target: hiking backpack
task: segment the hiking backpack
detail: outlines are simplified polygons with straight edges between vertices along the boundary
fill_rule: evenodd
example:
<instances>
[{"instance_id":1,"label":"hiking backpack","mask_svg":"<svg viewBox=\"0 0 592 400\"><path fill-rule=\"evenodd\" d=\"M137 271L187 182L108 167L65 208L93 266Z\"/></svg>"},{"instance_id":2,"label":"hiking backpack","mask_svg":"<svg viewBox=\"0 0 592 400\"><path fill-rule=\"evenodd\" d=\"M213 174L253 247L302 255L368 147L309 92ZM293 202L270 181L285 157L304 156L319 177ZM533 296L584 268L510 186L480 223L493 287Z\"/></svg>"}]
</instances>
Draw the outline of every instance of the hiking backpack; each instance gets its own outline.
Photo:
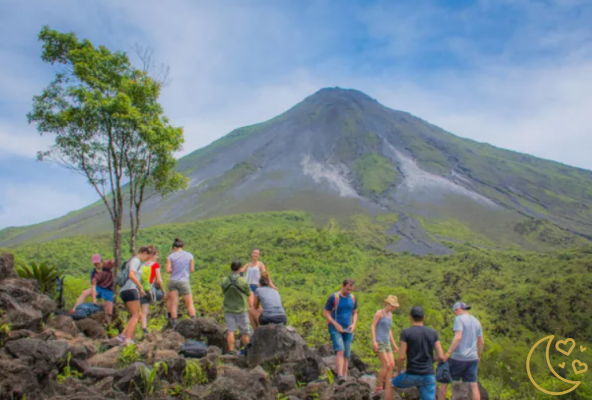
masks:
<instances>
[{"instance_id":1,"label":"hiking backpack","mask_svg":"<svg viewBox=\"0 0 592 400\"><path fill-rule=\"evenodd\" d=\"M207 350L208 346L204 343L199 341L193 340L187 340L182 346L179 353L185 357L190 358L202 358L207 354Z\"/></svg>"},{"instance_id":2,"label":"hiking backpack","mask_svg":"<svg viewBox=\"0 0 592 400\"><path fill-rule=\"evenodd\" d=\"M115 279L115 283L120 287L121 287L128 281L129 277L129 269L128 265L130 260L126 260L123 264Z\"/></svg>"},{"instance_id":3,"label":"hiking backpack","mask_svg":"<svg viewBox=\"0 0 592 400\"><path fill-rule=\"evenodd\" d=\"M225 289L223 290L223 294L227 294L225 293L232 287L233 287L246 296L247 296L247 292L246 294L241 288L237 286L236 282L238 278L234 279L233 280L234 276L230 277L231 284Z\"/></svg>"},{"instance_id":4,"label":"hiking backpack","mask_svg":"<svg viewBox=\"0 0 592 400\"><path fill-rule=\"evenodd\" d=\"M84 303L77 306L74 311L72 315L72 320L79 320L87 318L96 313L104 309L99 305L91 303Z\"/></svg>"}]
</instances>

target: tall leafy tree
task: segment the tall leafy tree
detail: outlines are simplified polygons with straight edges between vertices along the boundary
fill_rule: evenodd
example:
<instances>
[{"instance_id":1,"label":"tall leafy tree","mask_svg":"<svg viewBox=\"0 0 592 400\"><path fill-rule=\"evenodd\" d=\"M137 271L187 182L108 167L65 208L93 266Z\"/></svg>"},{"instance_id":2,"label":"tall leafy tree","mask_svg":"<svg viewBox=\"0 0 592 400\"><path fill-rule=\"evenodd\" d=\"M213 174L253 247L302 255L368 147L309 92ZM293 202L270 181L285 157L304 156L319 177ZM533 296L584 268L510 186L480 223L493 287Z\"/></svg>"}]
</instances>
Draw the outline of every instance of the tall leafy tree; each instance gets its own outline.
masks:
<instances>
[{"instance_id":1,"label":"tall leafy tree","mask_svg":"<svg viewBox=\"0 0 592 400\"><path fill-rule=\"evenodd\" d=\"M183 129L171 125L158 101L163 82L152 78L145 69L134 67L126 53L119 51L113 52L103 46L96 47L89 40L81 40L73 33L62 33L44 26L39 35L39 39L43 44L42 61L59 66L55 78L41 94L34 97L32 110L27 116L30 123L36 123L39 134L55 134L55 142L49 150L37 153L39 160L48 160L56 162L84 176L99 195L105 205L113 225L113 248L116 265L120 265L122 260L122 229L126 203L129 211L131 229L130 250L135 252L135 238L139 228L142 203L151 195L163 195L185 188L188 179L176 171L176 160L172 153L181 149L183 142Z\"/></svg>"}]
</instances>

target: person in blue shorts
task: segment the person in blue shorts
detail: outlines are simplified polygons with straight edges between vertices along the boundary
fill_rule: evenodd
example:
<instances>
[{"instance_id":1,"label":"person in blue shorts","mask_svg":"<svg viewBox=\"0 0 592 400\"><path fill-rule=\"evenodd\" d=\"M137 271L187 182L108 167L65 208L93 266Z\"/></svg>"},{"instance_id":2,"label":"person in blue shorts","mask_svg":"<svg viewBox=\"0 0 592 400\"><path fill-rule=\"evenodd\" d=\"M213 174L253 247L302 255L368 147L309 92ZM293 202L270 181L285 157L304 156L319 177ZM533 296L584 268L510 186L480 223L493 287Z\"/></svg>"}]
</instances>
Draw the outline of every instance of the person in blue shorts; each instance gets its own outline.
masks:
<instances>
[{"instance_id":1,"label":"person in blue shorts","mask_svg":"<svg viewBox=\"0 0 592 400\"><path fill-rule=\"evenodd\" d=\"M347 376L351 347L358 318L358 304L356 298L352 293L354 289L354 281L349 278L343 281L341 290L331 295L326 302L323 315L327 321L329 333L336 353L335 361L339 384L344 382Z\"/></svg>"},{"instance_id":2,"label":"person in blue shorts","mask_svg":"<svg viewBox=\"0 0 592 400\"><path fill-rule=\"evenodd\" d=\"M480 400L480 392L478 384L478 367L484 347L484 339L480 322L467 311L472 308L463 302L456 302L453 307L453 311L456 315L453 330L455 335L452 344L443 359L444 362L449 361L449 367L452 380L457 381L461 380L469 384L471 395L471 400ZM446 400L447 385L440 384L439 400Z\"/></svg>"},{"instance_id":3,"label":"person in blue shorts","mask_svg":"<svg viewBox=\"0 0 592 400\"><path fill-rule=\"evenodd\" d=\"M91 273L91 287L83 291L77 300L72 310L72 314L78 305L84 303L87 297L91 297L93 303L97 304L97 299L102 299L106 302L104 307L106 316L106 323L110 323L112 315L114 296L114 279L113 270L114 264L113 260L103 261L99 254L96 254L91 257L91 261L94 267Z\"/></svg>"},{"instance_id":4,"label":"person in blue shorts","mask_svg":"<svg viewBox=\"0 0 592 400\"><path fill-rule=\"evenodd\" d=\"M425 315L422 306L413 306L410 312L412 326L402 331L400 335L400 351L397 366L397 371L391 382L392 386L388 385L385 391L385 399L393 399L392 387L401 388L408 388L417 387L419 391L421 400L436 400L436 379L434 369L434 350L439 360L443 358L443 352L438 334L434 329L424 326ZM407 358L406 369L403 373L403 365Z\"/></svg>"}]
</instances>

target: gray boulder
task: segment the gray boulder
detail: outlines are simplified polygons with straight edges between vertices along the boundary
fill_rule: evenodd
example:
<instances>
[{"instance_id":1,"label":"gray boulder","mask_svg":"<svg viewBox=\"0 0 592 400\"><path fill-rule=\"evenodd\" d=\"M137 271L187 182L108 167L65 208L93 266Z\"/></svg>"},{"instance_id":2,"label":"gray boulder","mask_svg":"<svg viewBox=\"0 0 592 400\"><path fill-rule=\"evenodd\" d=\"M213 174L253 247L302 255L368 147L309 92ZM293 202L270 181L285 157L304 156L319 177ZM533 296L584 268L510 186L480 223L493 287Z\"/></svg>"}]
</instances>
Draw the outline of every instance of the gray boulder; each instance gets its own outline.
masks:
<instances>
[{"instance_id":1,"label":"gray boulder","mask_svg":"<svg viewBox=\"0 0 592 400\"><path fill-rule=\"evenodd\" d=\"M307 359L308 348L303 338L291 328L280 325L266 325L256 329L251 339L251 344L247 356L247 361L250 368L265 363L270 363L276 365L281 363L301 361Z\"/></svg>"},{"instance_id":2,"label":"gray boulder","mask_svg":"<svg viewBox=\"0 0 592 400\"><path fill-rule=\"evenodd\" d=\"M243 400L274 400L275 396L271 392L271 388L266 378L262 375L253 371L239 369L231 366L225 366L223 375L219 375L218 377L208 389L202 400L218 400L222 399Z\"/></svg>"},{"instance_id":3,"label":"gray boulder","mask_svg":"<svg viewBox=\"0 0 592 400\"><path fill-rule=\"evenodd\" d=\"M225 353L227 349L226 329L212 318L198 318L194 319L185 319L180 321L175 328L175 331L187 339L203 341L210 346L215 346L221 348Z\"/></svg>"}]
</instances>

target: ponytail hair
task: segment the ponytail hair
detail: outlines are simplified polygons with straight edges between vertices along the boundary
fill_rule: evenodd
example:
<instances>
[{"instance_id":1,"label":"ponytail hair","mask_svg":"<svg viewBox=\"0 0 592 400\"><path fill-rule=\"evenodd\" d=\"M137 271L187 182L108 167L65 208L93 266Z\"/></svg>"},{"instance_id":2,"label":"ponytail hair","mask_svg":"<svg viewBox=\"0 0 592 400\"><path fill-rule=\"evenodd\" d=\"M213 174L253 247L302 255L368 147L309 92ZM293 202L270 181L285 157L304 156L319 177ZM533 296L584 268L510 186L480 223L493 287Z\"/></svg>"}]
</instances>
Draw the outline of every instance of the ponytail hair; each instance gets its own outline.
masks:
<instances>
[{"instance_id":1,"label":"ponytail hair","mask_svg":"<svg viewBox=\"0 0 592 400\"><path fill-rule=\"evenodd\" d=\"M138 252L140 253L144 253L149 255L153 255L157 253L157 250L154 245L150 244L151 245L142 246L140 247Z\"/></svg>"},{"instance_id":2,"label":"ponytail hair","mask_svg":"<svg viewBox=\"0 0 592 400\"><path fill-rule=\"evenodd\" d=\"M172 246L174 248L182 248L184 247L184 243L179 238L175 238L174 242Z\"/></svg>"},{"instance_id":3,"label":"ponytail hair","mask_svg":"<svg viewBox=\"0 0 592 400\"><path fill-rule=\"evenodd\" d=\"M259 282L261 286L261 287L265 287L270 286L270 277L267 271L262 273Z\"/></svg>"}]
</instances>

